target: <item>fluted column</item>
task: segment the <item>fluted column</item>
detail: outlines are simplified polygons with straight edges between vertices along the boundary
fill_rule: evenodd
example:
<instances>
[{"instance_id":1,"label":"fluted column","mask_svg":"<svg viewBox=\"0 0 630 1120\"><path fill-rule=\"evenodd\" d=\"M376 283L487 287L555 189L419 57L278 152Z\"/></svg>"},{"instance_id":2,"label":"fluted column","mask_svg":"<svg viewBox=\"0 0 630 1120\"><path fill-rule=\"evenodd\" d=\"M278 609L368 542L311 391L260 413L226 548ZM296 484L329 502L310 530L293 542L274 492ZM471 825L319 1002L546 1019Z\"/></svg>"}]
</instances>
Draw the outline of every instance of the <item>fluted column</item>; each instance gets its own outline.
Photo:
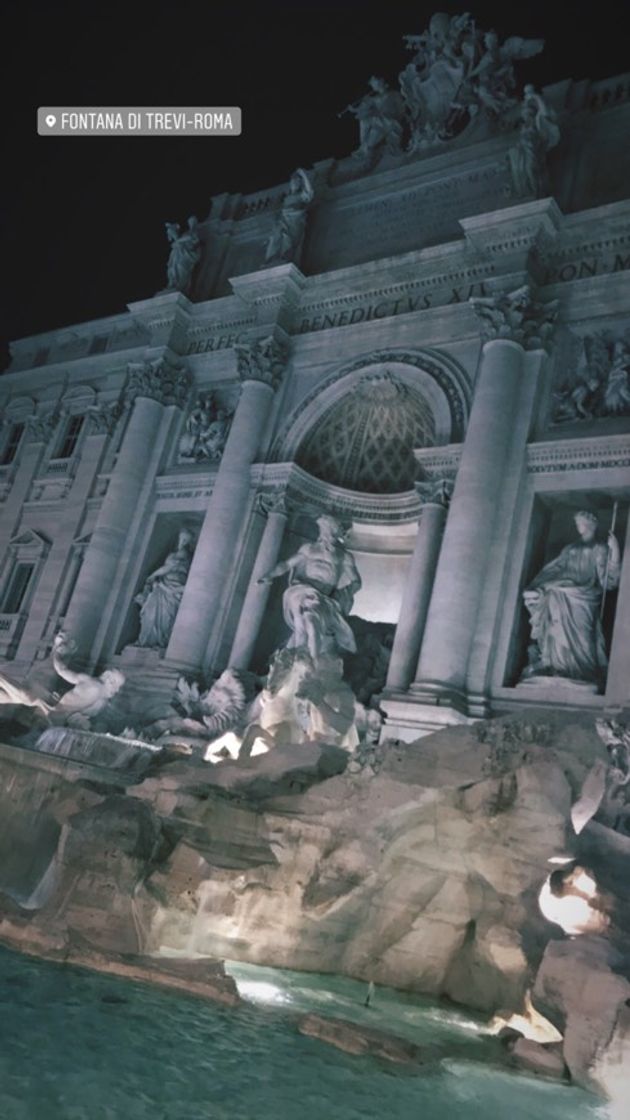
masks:
<instances>
[{"instance_id":1,"label":"fluted column","mask_svg":"<svg viewBox=\"0 0 630 1120\"><path fill-rule=\"evenodd\" d=\"M147 476L147 463L155 443L165 407L169 405L182 406L188 393L188 377L182 367L170 365L163 358L152 362L135 363L129 367L128 398L133 400L132 411L90 542L66 615L65 628L84 655L90 650L114 581L119 561L136 513L136 507Z\"/></svg>"},{"instance_id":2,"label":"fluted column","mask_svg":"<svg viewBox=\"0 0 630 1120\"><path fill-rule=\"evenodd\" d=\"M202 666L217 616L225 601L226 587L234 563L236 549L250 492L250 468L256 457L266 426L274 393L284 366L284 350L270 337L252 345L237 347L238 368L243 385L196 547L184 593L166 653L168 661L179 668L196 669Z\"/></svg>"},{"instance_id":3,"label":"fluted column","mask_svg":"<svg viewBox=\"0 0 630 1120\"><path fill-rule=\"evenodd\" d=\"M233 668L248 669L252 656L271 590L271 585L267 583L261 584L257 582L274 567L280 554L288 517L288 512L285 498L283 494L275 496L261 496L259 507L260 512L267 515L267 519L260 543L232 647L229 664Z\"/></svg>"},{"instance_id":4,"label":"fluted column","mask_svg":"<svg viewBox=\"0 0 630 1120\"><path fill-rule=\"evenodd\" d=\"M520 386L524 371L524 351L542 348L550 335L556 311L556 304L544 306L533 301L526 286L517 292L488 299L470 301L482 320L482 331L485 337L472 407L435 578L421 650L416 681L422 692L444 694L456 702L464 691L467 668L492 541L496 513L506 473L510 464Z\"/></svg>"},{"instance_id":5,"label":"fluted column","mask_svg":"<svg viewBox=\"0 0 630 1120\"><path fill-rule=\"evenodd\" d=\"M452 485L442 480L429 483L415 484L423 502L413 553L409 567L389 665L386 687L392 690L406 690L414 677L433 584Z\"/></svg>"}]
</instances>

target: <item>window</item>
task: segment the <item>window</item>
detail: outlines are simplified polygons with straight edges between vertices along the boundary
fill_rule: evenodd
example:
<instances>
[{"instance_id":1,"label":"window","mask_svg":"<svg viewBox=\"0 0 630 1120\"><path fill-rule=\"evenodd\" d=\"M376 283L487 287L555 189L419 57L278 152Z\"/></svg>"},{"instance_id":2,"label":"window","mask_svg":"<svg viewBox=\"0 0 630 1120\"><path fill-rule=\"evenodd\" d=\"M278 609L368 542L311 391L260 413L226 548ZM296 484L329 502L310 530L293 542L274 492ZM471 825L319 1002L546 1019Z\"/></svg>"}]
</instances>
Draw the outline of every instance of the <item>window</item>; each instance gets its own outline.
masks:
<instances>
[{"instance_id":1,"label":"window","mask_svg":"<svg viewBox=\"0 0 630 1120\"><path fill-rule=\"evenodd\" d=\"M55 454L52 458L59 459L67 459L71 458L75 451L84 420L83 416L76 415L70 417L66 423Z\"/></svg>"},{"instance_id":2,"label":"window","mask_svg":"<svg viewBox=\"0 0 630 1120\"><path fill-rule=\"evenodd\" d=\"M0 459L0 466L5 466L11 464L15 459L25 427L24 423L15 423L10 426L7 438L3 445L2 452Z\"/></svg>"},{"instance_id":3,"label":"window","mask_svg":"<svg viewBox=\"0 0 630 1120\"><path fill-rule=\"evenodd\" d=\"M15 614L19 612L36 565L29 563L18 563L14 568L1 604L0 613L5 614Z\"/></svg>"}]
</instances>

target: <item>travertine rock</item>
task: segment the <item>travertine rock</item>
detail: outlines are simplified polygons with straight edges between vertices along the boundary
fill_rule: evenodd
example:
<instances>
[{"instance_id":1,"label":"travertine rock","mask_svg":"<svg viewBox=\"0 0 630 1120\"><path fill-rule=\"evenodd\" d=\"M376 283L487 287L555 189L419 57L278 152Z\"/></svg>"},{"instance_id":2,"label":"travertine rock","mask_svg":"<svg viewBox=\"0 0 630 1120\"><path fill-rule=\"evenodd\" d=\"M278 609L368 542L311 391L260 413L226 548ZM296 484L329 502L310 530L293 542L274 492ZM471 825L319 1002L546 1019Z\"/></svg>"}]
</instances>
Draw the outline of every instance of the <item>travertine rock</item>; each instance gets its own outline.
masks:
<instances>
[{"instance_id":1,"label":"travertine rock","mask_svg":"<svg viewBox=\"0 0 630 1120\"><path fill-rule=\"evenodd\" d=\"M561 1050L557 1045L542 1045L532 1040L519 1037L511 1048L511 1053L517 1064L522 1067L544 1076L564 1079L566 1075L566 1069Z\"/></svg>"},{"instance_id":2,"label":"travertine rock","mask_svg":"<svg viewBox=\"0 0 630 1120\"><path fill-rule=\"evenodd\" d=\"M622 1075L624 1065L627 1075L630 1059L630 1034L628 1030L628 1011L630 996L630 980L627 975L628 961L602 937L583 936L550 943L547 947L537 976L533 994L534 1004L564 1033L563 1056L573 1080L580 1084L610 1093Z\"/></svg>"},{"instance_id":3,"label":"travertine rock","mask_svg":"<svg viewBox=\"0 0 630 1120\"><path fill-rule=\"evenodd\" d=\"M627 1045L623 1006L630 989L608 958L613 942L623 953L628 903L627 838L592 820L576 838L569 815L588 772L604 751L593 724L545 714L545 722L524 722L512 717L473 727L450 728L411 745L391 743L379 746L380 769L346 770L347 751L320 743L278 748L242 763L175 758L126 789L120 772L8 747L0 751L1 798L0 845L19 840L7 883L0 863L0 936L18 946L70 945L79 937L96 953L241 959L267 965L341 974L449 999L489 1013L520 1011L542 961L533 1004L565 1034L563 1056L573 1078L586 1086L609 1086ZM549 859L561 853L573 854L595 875L610 918L602 957L592 939L556 940L559 931L541 915L537 897L550 871ZM33 858L41 844L46 823L45 857Z\"/></svg>"},{"instance_id":4,"label":"travertine rock","mask_svg":"<svg viewBox=\"0 0 630 1120\"><path fill-rule=\"evenodd\" d=\"M349 1021L312 1014L307 1014L298 1023L298 1031L302 1034L319 1039L351 1054L367 1054L396 1063L422 1063L423 1055L421 1048L410 1042Z\"/></svg>"}]
</instances>

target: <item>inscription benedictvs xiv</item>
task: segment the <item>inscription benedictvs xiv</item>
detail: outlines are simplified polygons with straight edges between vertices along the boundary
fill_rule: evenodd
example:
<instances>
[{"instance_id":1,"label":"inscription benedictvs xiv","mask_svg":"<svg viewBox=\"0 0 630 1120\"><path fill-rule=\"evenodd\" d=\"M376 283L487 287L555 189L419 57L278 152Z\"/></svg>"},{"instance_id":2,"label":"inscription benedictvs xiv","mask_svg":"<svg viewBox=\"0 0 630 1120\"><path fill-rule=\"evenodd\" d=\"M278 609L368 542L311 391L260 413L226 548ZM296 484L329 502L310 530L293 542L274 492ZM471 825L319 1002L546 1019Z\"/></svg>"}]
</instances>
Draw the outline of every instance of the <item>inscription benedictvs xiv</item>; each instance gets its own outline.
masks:
<instances>
[{"instance_id":1,"label":"inscription benedictvs xiv","mask_svg":"<svg viewBox=\"0 0 630 1120\"><path fill-rule=\"evenodd\" d=\"M347 205L337 202L322 203L313 213L305 253L307 271L321 271L424 247L461 237L459 219L501 208L512 195L512 187L506 160L488 166L451 175L406 189L396 194Z\"/></svg>"},{"instance_id":2,"label":"inscription benedictvs xiv","mask_svg":"<svg viewBox=\"0 0 630 1120\"><path fill-rule=\"evenodd\" d=\"M297 333L306 333L366 322L427 309L440 305L462 303L474 297L481 297L487 294L486 287L482 281L461 287L446 286L437 291L427 292L414 296L405 296L394 299L387 299L342 310L303 318L297 328Z\"/></svg>"}]
</instances>

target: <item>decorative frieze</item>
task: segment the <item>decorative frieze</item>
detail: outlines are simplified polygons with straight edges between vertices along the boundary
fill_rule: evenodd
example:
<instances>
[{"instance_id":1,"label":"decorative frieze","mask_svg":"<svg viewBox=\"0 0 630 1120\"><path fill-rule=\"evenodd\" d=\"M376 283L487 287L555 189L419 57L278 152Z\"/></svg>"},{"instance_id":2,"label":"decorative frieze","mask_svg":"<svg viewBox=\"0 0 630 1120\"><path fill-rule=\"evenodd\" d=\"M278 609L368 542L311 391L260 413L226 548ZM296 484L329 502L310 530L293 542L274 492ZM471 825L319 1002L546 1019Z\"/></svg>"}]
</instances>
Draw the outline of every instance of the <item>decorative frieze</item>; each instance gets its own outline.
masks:
<instances>
[{"instance_id":1,"label":"decorative frieze","mask_svg":"<svg viewBox=\"0 0 630 1120\"><path fill-rule=\"evenodd\" d=\"M581 470L630 468L630 436L623 434L604 436L586 440L582 438L548 441L530 444L527 449L527 471L532 474L541 474Z\"/></svg>"}]
</instances>

